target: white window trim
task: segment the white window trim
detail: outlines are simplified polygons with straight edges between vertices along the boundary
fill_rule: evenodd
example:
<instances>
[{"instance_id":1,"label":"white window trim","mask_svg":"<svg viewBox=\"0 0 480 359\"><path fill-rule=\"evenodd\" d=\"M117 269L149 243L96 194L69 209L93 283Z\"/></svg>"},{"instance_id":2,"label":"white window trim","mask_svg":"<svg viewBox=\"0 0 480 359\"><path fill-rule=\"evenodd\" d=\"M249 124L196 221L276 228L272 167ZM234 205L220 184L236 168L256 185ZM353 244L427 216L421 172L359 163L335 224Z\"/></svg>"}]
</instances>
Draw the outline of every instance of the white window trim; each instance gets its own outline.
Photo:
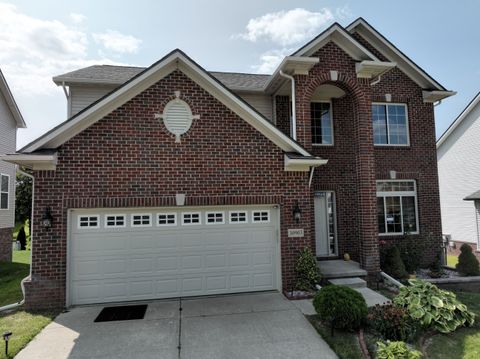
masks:
<instances>
[{"instance_id":1,"label":"white window trim","mask_svg":"<svg viewBox=\"0 0 480 359\"><path fill-rule=\"evenodd\" d=\"M152 227L152 214L150 213L135 213L130 215L131 219L131 227ZM148 216L149 218L149 224L134 224L134 217L136 216ZM142 219L141 219L142 221L144 220Z\"/></svg>"},{"instance_id":2,"label":"white window trim","mask_svg":"<svg viewBox=\"0 0 480 359\"><path fill-rule=\"evenodd\" d=\"M249 222L248 219L248 211L242 211L244 210L237 211L233 210L235 211L229 211L229 224L244 224ZM245 214L245 221L235 221L237 222L232 221L232 214L234 213L241 213Z\"/></svg>"},{"instance_id":3,"label":"white window trim","mask_svg":"<svg viewBox=\"0 0 480 359\"><path fill-rule=\"evenodd\" d=\"M252 210L251 215L251 223L269 223L271 220L271 215L270 210ZM267 212L268 214L268 220L264 221L265 220L258 220L260 221L254 220L254 214L257 212Z\"/></svg>"},{"instance_id":4,"label":"white window trim","mask_svg":"<svg viewBox=\"0 0 480 359\"><path fill-rule=\"evenodd\" d=\"M8 181L7 192L1 191L1 187L0 190L0 194L7 193L7 207L5 208L0 208L0 211L8 211L10 208L10 190L11 184L10 179L11 181L11 176L7 174L3 173L1 173L0 176L0 187L1 185L1 178L2 176L6 176L8 179Z\"/></svg>"},{"instance_id":5,"label":"white window trim","mask_svg":"<svg viewBox=\"0 0 480 359\"><path fill-rule=\"evenodd\" d=\"M100 215L98 214L80 214L82 215L78 215L77 222L77 228L80 229L85 230L92 229L96 229L100 228ZM82 217L96 217L97 219L97 225L95 226L90 226L90 220L88 221L89 225L87 226L80 226Z\"/></svg>"},{"instance_id":6,"label":"white window trim","mask_svg":"<svg viewBox=\"0 0 480 359\"><path fill-rule=\"evenodd\" d=\"M390 143L384 144L375 144L374 139L373 142L374 146L377 147L410 147L409 119L408 112L408 107L406 103L383 102L372 102L372 108L374 104L375 105L382 105L386 106L391 105L400 105L405 107L406 125L407 144L391 144ZM387 132L387 141L389 141L389 122L388 109L386 110ZM373 113L372 115L372 122L373 120ZM372 135L373 137L373 132Z\"/></svg>"},{"instance_id":7,"label":"white window trim","mask_svg":"<svg viewBox=\"0 0 480 359\"><path fill-rule=\"evenodd\" d=\"M159 227L168 227L177 226L177 213L175 212L163 212L161 213L157 213L156 218L156 226ZM174 222L172 225L171 223L161 224L159 222L159 217L162 216L169 216L172 215L174 216Z\"/></svg>"},{"instance_id":8,"label":"white window trim","mask_svg":"<svg viewBox=\"0 0 480 359\"><path fill-rule=\"evenodd\" d=\"M207 211L209 212L205 212L205 224L208 225L220 225L225 224L225 212L223 211ZM220 222L208 222L208 215L211 214L221 214L222 216L222 221Z\"/></svg>"},{"instance_id":9,"label":"white window trim","mask_svg":"<svg viewBox=\"0 0 480 359\"><path fill-rule=\"evenodd\" d=\"M184 226L190 226L201 225L202 223L202 219L201 212L182 212L181 217L181 224ZM199 219L199 222L197 223L185 223L184 218L185 215L194 215L197 214Z\"/></svg>"},{"instance_id":10,"label":"white window trim","mask_svg":"<svg viewBox=\"0 0 480 359\"><path fill-rule=\"evenodd\" d=\"M127 217L127 215L122 213L120 214L105 214L104 217L104 227L107 228L122 228L126 227ZM124 224L122 225L116 225L118 224L112 225L108 225L108 217L113 217L111 216L115 217L114 223L115 222L116 224L116 217L121 216L123 216L123 220Z\"/></svg>"},{"instance_id":11,"label":"white window trim","mask_svg":"<svg viewBox=\"0 0 480 359\"><path fill-rule=\"evenodd\" d=\"M331 144L327 144L317 143L313 142L313 133L312 136L312 146L325 147L330 147L334 146L335 142L334 126L333 117L333 105L332 101L311 101L311 103L329 103L330 107L330 119L332 135L332 142Z\"/></svg>"},{"instance_id":12,"label":"white window trim","mask_svg":"<svg viewBox=\"0 0 480 359\"><path fill-rule=\"evenodd\" d=\"M419 220L418 198L417 187L416 180L401 179L391 180L385 179L383 180L376 180L376 183L381 182L413 182L414 186L414 191L383 192L385 191L376 192L376 198L381 197L383 198L388 197L400 197L404 196L409 197L414 197L415 207L415 212L416 228L417 230L413 232L408 232L411 234L416 235L420 234ZM379 232L378 235L383 237L384 236L402 236L406 233L405 232L387 232L383 233ZM385 201L383 201L384 209L384 219L386 225L386 206ZM403 206L401 199L400 202L400 206L403 219ZM403 220L402 220L401 224L403 229Z\"/></svg>"}]
</instances>

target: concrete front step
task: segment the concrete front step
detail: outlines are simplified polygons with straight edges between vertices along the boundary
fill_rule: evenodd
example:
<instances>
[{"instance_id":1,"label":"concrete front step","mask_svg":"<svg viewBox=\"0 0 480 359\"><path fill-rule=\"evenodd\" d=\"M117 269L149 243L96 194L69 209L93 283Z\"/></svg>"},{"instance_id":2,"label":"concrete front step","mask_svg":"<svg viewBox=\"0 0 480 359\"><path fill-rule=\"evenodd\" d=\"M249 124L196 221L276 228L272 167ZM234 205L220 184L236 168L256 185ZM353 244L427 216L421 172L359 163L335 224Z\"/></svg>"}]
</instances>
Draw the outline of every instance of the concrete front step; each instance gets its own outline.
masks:
<instances>
[{"instance_id":1,"label":"concrete front step","mask_svg":"<svg viewBox=\"0 0 480 359\"><path fill-rule=\"evenodd\" d=\"M322 278L329 279L341 278L358 277L367 277L367 272L360 267L359 263L353 261L335 260L321 260L317 262L317 267L319 268Z\"/></svg>"},{"instance_id":2,"label":"concrete front step","mask_svg":"<svg viewBox=\"0 0 480 359\"><path fill-rule=\"evenodd\" d=\"M339 285L346 286L352 288L366 288L368 283L364 280L358 277L347 277L349 278L345 278L329 279L328 282L334 285Z\"/></svg>"},{"instance_id":3,"label":"concrete front step","mask_svg":"<svg viewBox=\"0 0 480 359\"><path fill-rule=\"evenodd\" d=\"M368 307L372 307L378 304L382 305L386 303L390 303L390 300L381 294L368 288L352 288L361 294L364 298L366 302Z\"/></svg>"}]
</instances>

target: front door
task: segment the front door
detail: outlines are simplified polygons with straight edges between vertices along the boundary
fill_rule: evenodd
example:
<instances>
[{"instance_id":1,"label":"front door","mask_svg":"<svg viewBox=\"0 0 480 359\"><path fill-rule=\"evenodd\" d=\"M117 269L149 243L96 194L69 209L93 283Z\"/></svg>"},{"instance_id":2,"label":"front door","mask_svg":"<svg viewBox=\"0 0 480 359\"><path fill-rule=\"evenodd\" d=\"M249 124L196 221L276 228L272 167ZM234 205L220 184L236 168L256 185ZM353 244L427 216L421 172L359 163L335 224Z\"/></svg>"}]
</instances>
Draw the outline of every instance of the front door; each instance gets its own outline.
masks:
<instances>
[{"instance_id":1,"label":"front door","mask_svg":"<svg viewBox=\"0 0 480 359\"><path fill-rule=\"evenodd\" d=\"M337 256L335 212L335 201L334 192L328 191L324 191L322 192L316 192L314 199L315 227L316 249L316 254L318 257Z\"/></svg>"}]
</instances>

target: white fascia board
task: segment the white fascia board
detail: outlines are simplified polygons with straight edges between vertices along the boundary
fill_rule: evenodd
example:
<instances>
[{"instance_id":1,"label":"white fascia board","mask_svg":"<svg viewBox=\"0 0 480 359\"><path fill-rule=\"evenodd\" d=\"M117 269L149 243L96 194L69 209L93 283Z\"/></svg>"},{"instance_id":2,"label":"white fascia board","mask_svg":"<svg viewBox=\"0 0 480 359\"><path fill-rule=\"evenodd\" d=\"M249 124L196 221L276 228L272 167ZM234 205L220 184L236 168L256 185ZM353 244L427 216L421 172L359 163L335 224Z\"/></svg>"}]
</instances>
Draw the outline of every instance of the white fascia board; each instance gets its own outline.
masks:
<instances>
[{"instance_id":1,"label":"white fascia board","mask_svg":"<svg viewBox=\"0 0 480 359\"><path fill-rule=\"evenodd\" d=\"M475 97L460 114L448 128L445 132L441 135L436 144L437 150L455 130L463 121L473 110L480 102L480 93L478 93Z\"/></svg>"},{"instance_id":2,"label":"white fascia board","mask_svg":"<svg viewBox=\"0 0 480 359\"><path fill-rule=\"evenodd\" d=\"M275 84L282 83L287 80L280 75L280 70L291 75L308 75L308 73L312 67L319 63L319 59L310 57L290 56L285 57L266 83L263 91L266 93L270 93L275 92L270 88Z\"/></svg>"},{"instance_id":3,"label":"white fascia board","mask_svg":"<svg viewBox=\"0 0 480 359\"><path fill-rule=\"evenodd\" d=\"M396 62L400 70L405 73L422 88L434 88L438 90L445 91L445 88L428 75L425 71L420 68L412 61L391 44L380 34L366 22L360 18L347 27L347 30L352 34L356 32L387 58L391 61Z\"/></svg>"},{"instance_id":4,"label":"white fascia board","mask_svg":"<svg viewBox=\"0 0 480 359\"><path fill-rule=\"evenodd\" d=\"M179 51L175 51L171 55L115 91L91 107L65 122L43 137L24 148L21 152L32 152L41 148L56 148L116 109L129 100L177 69L180 70L247 122L286 152L297 152L303 155L310 155L303 147L287 136L238 97L222 85L210 75Z\"/></svg>"},{"instance_id":5,"label":"white fascia board","mask_svg":"<svg viewBox=\"0 0 480 359\"><path fill-rule=\"evenodd\" d=\"M286 152L296 152L309 157L310 153L292 139L286 135L270 122L257 113L258 112L249 106L241 99L225 89L219 82L200 69L197 69L196 65L181 55L183 61L179 63L179 69L222 103L279 147Z\"/></svg>"},{"instance_id":6,"label":"white fascia board","mask_svg":"<svg viewBox=\"0 0 480 359\"><path fill-rule=\"evenodd\" d=\"M8 106L11 113L16 123L16 128L25 128L27 127L23 117L11 92L7 82L0 70L0 93L2 93Z\"/></svg>"},{"instance_id":7,"label":"white fascia board","mask_svg":"<svg viewBox=\"0 0 480 359\"><path fill-rule=\"evenodd\" d=\"M383 74L396 66L396 63L392 62L373 61L365 60L359 63L356 63L356 71L357 77L362 78L374 78Z\"/></svg>"},{"instance_id":8,"label":"white fascia board","mask_svg":"<svg viewBox=\"0 0 480 359\"><path fill-rule=\"evenodd\" d=\"M7 155L0 156L1 160L34 170L55 170L57 163L57 154L49 155L41 155L19 154L9 154Z\"/></svg>"},{"instance_id":9,"label":"white fascia board","mask_svg":"<svg viewBox=\"0 0 480 359\"><path fill-rule=\"evenodd\" d=\"M318 167L324 165L328 163L328 159L316 158L293 158L295 159L289 158L285 153L284 158L284 171L293 171L308 172L311 167Z\"/></svg>"},{"instance_id":10,"label":"white fascia board","mask_svg":"<svg viewBox=\"0 0 480 359\"><path fill-rule=\"evenodd\" d=\"M426 90L422 91L423 101L427 103L434 103L442 100L451 96L453 96L457 93L454 91L424 91Z\"/></svg>"},{"instance_id":11,"label":"white fascia board","mask_svg":"<svg viewBox=\"0 0 480 359\"><path fill-rule=\"evenodd\" d=\"M122 85L125 81L112 81L101 79L94 79L88 78L90 79L74 78L68 78L60 76L56 77L53 77L52 80L57 86L68 86L72 84L78 84L76 85L86 84L84 85L96 84L108 86Z\"/></svg>"},{"instance_id":12,"label":"white fascia board","mask_svg":"<svg viewBox=\"0 0 480 359\"><path fill-rule=\"evenodd\" d=\"M357 41L338 24L334 24L322 34L302 48L296 52L291 56L309 56L318 49L322 47L330 41L333 41L354 59L360 61L368 59L378 61L379 59L372 53Z\"/></svg>"},{"instance_id":13,"label":"white fascia board","mask_svg":"<svg viewBox=\"0 0 480 359\"><path fill-rule=\"evenodd\" d=\"M58 126L53 130L21 150L24 152L31 152L43 148L56 148L70 139L129 100L157 82L172 72L177 68L176 63L176 52L142 75L136 78L126 85L120 88L80 114Z\"/></svg>"}]
</instances>

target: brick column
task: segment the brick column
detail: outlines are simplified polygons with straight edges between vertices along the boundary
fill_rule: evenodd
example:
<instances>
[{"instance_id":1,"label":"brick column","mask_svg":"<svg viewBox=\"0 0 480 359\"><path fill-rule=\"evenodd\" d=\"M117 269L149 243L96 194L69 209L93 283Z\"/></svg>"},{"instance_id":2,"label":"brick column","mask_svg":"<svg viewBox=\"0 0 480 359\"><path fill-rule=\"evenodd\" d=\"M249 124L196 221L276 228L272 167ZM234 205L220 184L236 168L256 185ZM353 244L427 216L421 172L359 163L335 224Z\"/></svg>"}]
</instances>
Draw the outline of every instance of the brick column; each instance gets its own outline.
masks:
<instances>
[{"instance_id":1,"label":"brick column","mask_svg":"<svg viewBox=\"0 0 480 359\"><path fill-rule=\"evenodd\" d=\"M367 86L363 86L362 96L357 95L355 121L355 128L357 149L356 160L357 183L358 195L358 226L360 246L360 259L361 265L371 275L376 273L380 270L378 240L377 216L375 170L375 162L373 142L373 131L371 117L371 95Z\"/></svg>"}]
</instances>

